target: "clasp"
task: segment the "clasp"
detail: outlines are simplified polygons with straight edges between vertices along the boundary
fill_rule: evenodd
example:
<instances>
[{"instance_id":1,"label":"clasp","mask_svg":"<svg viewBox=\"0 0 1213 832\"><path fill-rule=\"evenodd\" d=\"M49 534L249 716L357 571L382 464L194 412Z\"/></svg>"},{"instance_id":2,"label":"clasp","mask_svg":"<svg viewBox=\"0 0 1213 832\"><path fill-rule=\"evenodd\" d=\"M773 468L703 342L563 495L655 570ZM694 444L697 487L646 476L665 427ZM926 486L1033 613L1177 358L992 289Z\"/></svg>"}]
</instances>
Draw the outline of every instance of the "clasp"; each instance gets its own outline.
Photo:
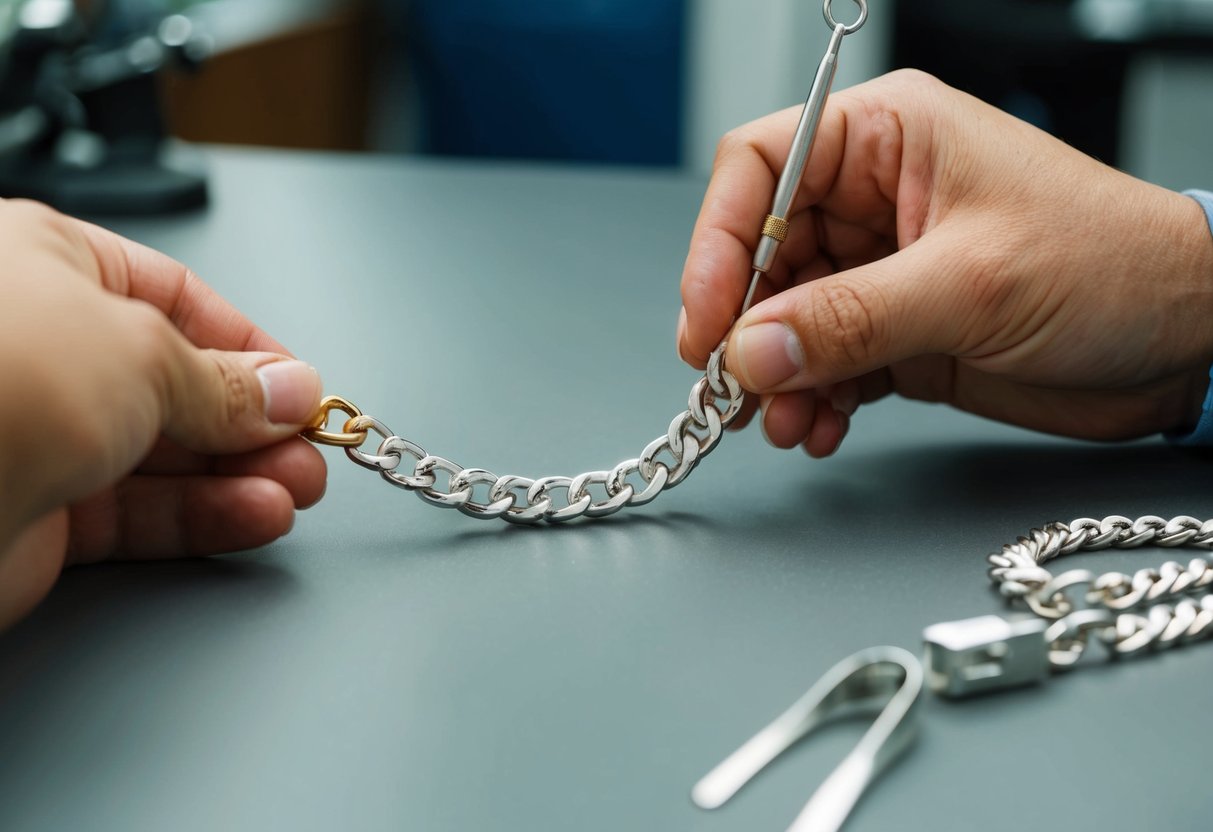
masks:
<instances>
[{"instance_id":1,"label":"clasp","mask_svg":"<svg viewBox=\"0 0 1213 832\"><path fill-rule=\"evenodd\" d=\"M968 619L935 624L925 629L924 634L927 681L932 690L941 695L956 698L1037 682L1047 677L1050 667L1045 631L1050 622L1034 617L1007 620L995 615L988 615Z\"/></svg>"},{"instance_id":2,"label":"clasp","mask_svg":"<svg viewBox=\"0 0 1213 832\"><path fill-rule=\"evenodd\" d=\"M348 448L360 446L367 439L367 426L357 422L363 415L360 409L350 402L338 396L326 396L320 403L317 413L301 433L304 438L314 443ZM350 417L345 424L343 432L330 432L325 429L331 410L340 410Z\"/></svg>"}]
</instances>

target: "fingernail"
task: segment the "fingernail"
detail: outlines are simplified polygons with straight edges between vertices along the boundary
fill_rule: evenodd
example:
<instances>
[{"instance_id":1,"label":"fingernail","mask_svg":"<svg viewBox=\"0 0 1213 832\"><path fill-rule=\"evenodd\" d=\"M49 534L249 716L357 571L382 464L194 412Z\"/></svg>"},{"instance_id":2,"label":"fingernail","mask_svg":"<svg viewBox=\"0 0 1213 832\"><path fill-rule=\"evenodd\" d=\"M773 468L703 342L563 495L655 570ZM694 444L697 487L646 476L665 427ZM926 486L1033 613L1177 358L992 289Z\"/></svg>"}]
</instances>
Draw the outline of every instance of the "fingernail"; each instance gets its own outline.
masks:
<instances>
[{"instance_id":1,"label":"fingernail","mask_svg":"<svg viewBox=\"0 0 1213 832\"><path fill-rule=\"evenodd\" d=\"M767 431L765 422L767 414L767 411L764 407L759 413L759 422L761 434L767 444L774 448L778 447L771 439Z\"/></svg>"},{"instance_id":2,"label":"fingernail","mask_svg":"<svg viewBox=\"0 0 1213 832\"><path fill-rule=\"evenodd\" d=\"M844 413L836 413L840 429L839 436L837 441L832 449L827 456L833 456L839 449L843 441L846 437L849 431L850 423L850 416Z\"/></svg>"},{"instance_id":3,"label":"fingernail","mask_svg":"<svg viewBox=\"0 0 1213 832\"><path fill-rule=\"evenodd\" d=\"M302 361L288 360L273 362L258 368L257 372L263 391L266 420L276 424L304 425L314 416L321 394L321 383L318 373L314 368Z\"/></svg>"},{"instance_id":4,"label":"fingernail","mask_svg":"<svg viewBox=\"0 0 1213 832\"><path fill-rule=\"evenodd\" d=\"M680 310L676 331L676 348L679 359L685 363L687 362L682 350L682 344L685 336L687 324L687 314L684 306Z\"/></svg>"},{"instance_id":5,"label":"fingernail","mask_svg":"<svg viewBox=\"0 0 1213 832\"><path fill-rule=\"evenodd\" d=\"M776 322L765 322L745 327L738 333L734 357L745 386L752 390L760 390L770 388L783 382L797 374L803 368L803 352L798 338L794 332L784 324Z\"/></svg>"},{"instance_id":6,"label":"fingernail","mask_svg":"<svg viewBox=\"0 0 1213 832\"><path fill-rule=\"evenodd\" d=\"M857 385L850 383L843 383L833 393L831 397L831 405L838 412L849 417L855 413L859 404L859 391Z\"/></svg>"}]
</instances>

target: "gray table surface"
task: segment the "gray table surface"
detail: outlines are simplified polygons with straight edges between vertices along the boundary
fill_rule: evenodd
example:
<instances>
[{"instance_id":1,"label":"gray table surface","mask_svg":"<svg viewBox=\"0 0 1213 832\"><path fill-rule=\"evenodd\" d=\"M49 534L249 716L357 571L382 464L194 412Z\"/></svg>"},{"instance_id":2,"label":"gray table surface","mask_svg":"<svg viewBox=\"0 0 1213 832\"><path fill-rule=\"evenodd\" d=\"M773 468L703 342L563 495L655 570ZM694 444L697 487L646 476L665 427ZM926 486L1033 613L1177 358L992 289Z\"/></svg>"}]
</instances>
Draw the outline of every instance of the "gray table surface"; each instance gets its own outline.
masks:
<instances>
[{"instance_id":1,"label":"gray table surface","mask_svg":"<svg viewBox=\"0 0 1213 832\"><path fill-rule=\"evenodd\" d=\"M892 400L861 410L843 452L823 463L768 447L755 429L729 436L686 483L642 510L563 528L517 529L432 509L329 450L330 490L285 539L263 549L205 561L107 565L70 571L36 614L0 638L0 830L384 829L782 830L863 729L859 723L830 728L780 761L720 812L703 813L687 799L692 782L798 696L835 661L866 645L892 643L916 650L925 624L1002 610L984 579L984 555L1038 523L1118 513L1209 516L1210 461L1151 442L1111 447L1050 439L931 406ZM499 472L566 474L612 466L664 431L697 376L674 357L679 273L705 182L661 173L227 151L212 152L214 205L199 215L113 223L117 229L183 259L260 324L320 369L329 391L342 393L433 453ZM1208 778L1213 645L1197 645L1131 662L1094 666L1037 687L959 704L926 701L920 743L860 804L848 830L1209 829L1213 804ZM1073 564L1130 570L1165 559L1159 549L1081 556Z\"/></svg>"}]
</instances>

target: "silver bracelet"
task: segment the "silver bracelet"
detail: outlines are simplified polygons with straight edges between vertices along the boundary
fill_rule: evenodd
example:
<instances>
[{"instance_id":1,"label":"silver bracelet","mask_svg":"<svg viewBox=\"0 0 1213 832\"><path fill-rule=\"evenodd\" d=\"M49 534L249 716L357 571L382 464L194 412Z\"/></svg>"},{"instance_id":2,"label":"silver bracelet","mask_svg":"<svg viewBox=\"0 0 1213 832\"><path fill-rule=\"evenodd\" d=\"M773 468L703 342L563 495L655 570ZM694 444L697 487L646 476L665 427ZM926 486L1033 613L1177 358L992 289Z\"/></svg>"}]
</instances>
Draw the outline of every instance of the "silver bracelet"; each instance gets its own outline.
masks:
<instances>
[{"instance_id":1,"label":"silver bracelet","mask_svg":"<svg viewBox=\"0 0 1213 832\"><path fill-rule=\"evenodd\" d=\"M1213 522L1182 515L1169 520L1148 514L1135 520L1121 516L1076 519L1069 524L1056 522L1032 531L988 557L990 577L1004 597L1024 604L1035 616L1008 623L994 616L935 625L926 631L928 673L942 694L960 696L1043 678L1051 670L1068 670L1082 657L1093 633L1113 657L1131 656L1151 648L1162 649L1213 635L1213 564L1206 557L1194 557L1185 564L1173 560L1128 574L1113 571L1098 575L1082 568L1054 575L1042 565L1057 557L1081 551L1136 548L1141 546L1213 548ZM1083 588L1081 604L1075 597Z\"/></svg>"},{"instance_id":2,"label":"silver bracelet","mask_svg":"<svg viewBox=\"0 0 1213 832\"><path fill-rule=\"evenodd\" d=\"M1186 565L1173 560L1132 574L1073 570L1054 575L1042 564L1073 552L1153 546L1213 549L1213 522L1180 515L1170 520L1150 515L1133 520L1120 516L1052 523L1032 531L988 557L990 579L1007 600L1030 614L1008 619L993 615L931 625L924 630L925 656L922 662L901 647L872 647L850 656L828 671L801 699L702 778L692 790L692 800L703 809L714 809L724 804L765 767L823 723L837 716L870 713L875 720L858 744L812 796L790 829L837 830L869 785L909 746L918 731L915 718L924 684L943 696L958 698L1041 681L1051 672L1071 669L1084 654L1092 635L1106 646L1111 657L1122 657L1200 640L1213 634L1213 563L1206 557L1193 557Z\"/></svg>"},{"instance_id":3,"label":"silver bracelet","mask_svg":"<svg viewBox=\"0 0 1213 832\"><path fill-rule=\"evenodd\" d=\"M413 442L395 434L383 424L340 397L331 396L323 400L317 416L302 435L313 442L344 447L351 460L378 473L390 484L415 493L424 501L437 507L452 508L478 519L500 518L514 524L557 523L581 517L604 517L627 507L648 504L660 493L681 483L702 459L718 445L724 431L739 413L746 397L735 377L723 368L723 344L711 354L704 376L692 387L687 409L672 419L666 433L650 442L636 458L625 460L609 470L587 472L574 477L547 476L536 479L513 475L500 476L480 468L467 468L442 457L432 455ZM349 415L341 433L324 430L330 413L334 409ZM374 454L359 450L371 431L383 438Z\"/></svg>"}]
</instances>

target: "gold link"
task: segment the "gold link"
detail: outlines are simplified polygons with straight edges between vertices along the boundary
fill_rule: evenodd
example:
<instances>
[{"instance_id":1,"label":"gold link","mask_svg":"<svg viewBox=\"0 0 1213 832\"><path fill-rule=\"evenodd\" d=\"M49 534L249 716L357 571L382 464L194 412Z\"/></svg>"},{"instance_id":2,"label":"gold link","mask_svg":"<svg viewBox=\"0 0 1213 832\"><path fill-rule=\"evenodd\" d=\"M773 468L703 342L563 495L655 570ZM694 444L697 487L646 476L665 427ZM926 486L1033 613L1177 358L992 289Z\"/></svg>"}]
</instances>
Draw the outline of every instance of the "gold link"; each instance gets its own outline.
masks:
<instances>
[{"instance_id":1,"label":"gold link","mask_svg":"<svg viewBox=\"0 0 1213 832\"><path fill-rule=\"evenodd\" d=\"M347 400L338 396L327 396L321 402L317 412L310 423L301 433L304 438L314 443L340 447L358 447L366 441L367 430L362 424L362 413L359 408ZM325 430L330 412L337 409L350 417L346 422L342 432L333 432Z\"/></svg>"},{"instance_id":2,"label":"gold link","mask_svg":"<svg viewBox=\"0 0 1213 832\"><path fill-rule=\"evenodd\" d=\"M782 243L786 240L789 227L788 220L768 214L765 219L763 224L762 235L772 238Z\"/></svg>"}]
</instances>

